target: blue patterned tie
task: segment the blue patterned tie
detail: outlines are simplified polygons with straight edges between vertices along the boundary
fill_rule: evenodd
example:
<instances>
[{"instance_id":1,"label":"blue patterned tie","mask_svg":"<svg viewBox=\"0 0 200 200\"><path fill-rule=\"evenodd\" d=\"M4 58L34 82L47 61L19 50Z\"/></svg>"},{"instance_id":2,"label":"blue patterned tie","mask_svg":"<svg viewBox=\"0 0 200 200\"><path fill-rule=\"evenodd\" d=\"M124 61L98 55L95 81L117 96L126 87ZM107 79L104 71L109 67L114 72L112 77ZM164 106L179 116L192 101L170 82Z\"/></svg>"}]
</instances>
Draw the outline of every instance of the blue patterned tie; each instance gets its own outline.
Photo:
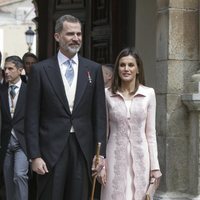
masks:
<instances>
[{"instance_id":1,"label":"blue patterned tie","mask_svg":"<svg viewBox=\"0 0 200 200\"><path fill-rule=\"evenodd\" d=\"M18 87L15 85L10 85L10 94L13 100L15 96L16 95L16 91L14 90Z\"/></svg>"},{"instance_id":2,"label":"blue patterned tie","mask_svg":"<svg viewBox=\"0 0 200 200\"><path fill-rule=\"evenodd\" d=\"M74 76L74 70L72 64L72 60L68 60L64 63L66 63L66 71L65 76L70 86L71 86Z\"/></svg>"}]
</instances>

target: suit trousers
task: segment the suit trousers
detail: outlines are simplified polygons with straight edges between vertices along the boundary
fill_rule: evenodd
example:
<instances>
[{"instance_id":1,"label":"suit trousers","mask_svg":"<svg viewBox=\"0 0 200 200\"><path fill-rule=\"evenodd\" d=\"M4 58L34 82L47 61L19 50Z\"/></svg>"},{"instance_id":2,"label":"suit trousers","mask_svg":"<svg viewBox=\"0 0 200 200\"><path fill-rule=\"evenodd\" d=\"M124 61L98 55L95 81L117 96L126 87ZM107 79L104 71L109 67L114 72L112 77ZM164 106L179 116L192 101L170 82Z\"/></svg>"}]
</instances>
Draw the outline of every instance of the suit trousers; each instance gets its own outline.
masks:
<instances>
[{"instance_id":1,"label":"suit trousers","mask_svg":"<svg viewBox=\"0 0 200 200\"><path fill-rule=\"evenodd\" d=\"M44 175L38 175L38 200L89 200L89 183L90 185L89 178L86 165L86 161L79 145L76 138L75 133L70 133L67 143L59 159L54 168Z\"/></svg>"},{"instance_id":2,"label":"suit trousers","mask_svg":"<svg viewBox=\"0 0 200 200\"><path fill-rule=\"evenodd\" d=\"M19 143L17 139L17 138L12 135L11 135L6 154L4 162L4 166L3 170L5 186L6 190L6 199L9 200L28 200L28 171L29 165L28 160Z\"/></svg>"}]
</instances>

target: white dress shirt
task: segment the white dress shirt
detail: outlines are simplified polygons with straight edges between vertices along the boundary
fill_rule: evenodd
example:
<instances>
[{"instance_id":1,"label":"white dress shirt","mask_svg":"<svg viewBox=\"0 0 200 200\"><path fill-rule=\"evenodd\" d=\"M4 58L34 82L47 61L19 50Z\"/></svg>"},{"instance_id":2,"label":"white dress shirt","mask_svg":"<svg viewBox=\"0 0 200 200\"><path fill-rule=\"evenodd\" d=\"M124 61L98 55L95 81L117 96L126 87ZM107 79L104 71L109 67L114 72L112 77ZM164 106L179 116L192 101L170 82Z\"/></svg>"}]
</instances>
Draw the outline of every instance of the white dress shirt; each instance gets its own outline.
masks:
<instances>
[{"instance_id":1,"label":"white dress shirt","mask_svg":"<svg viewBox=\"0 0 200 200\"><path fill-rule=\"evenodd\" d=\"M70 59L68 58L63 54L59 51L57 56L59 65L62 78L64 86L66 96L68 100L69 107L71 112L73 111L74 102L76 90L77 83L78 71L78 57L77 53L72 59L71 57L72 62L72 66L74 71L74 77L71 86L69 84L65 76L66 70L67 68L65 62ZM73 126L70 131L70 132L74 132Z\"/></svg>"},{"instance_id":2,"label":"white dress shirt","mask_svg":"<svg viewBox=\"0 0 200 200\"><path fill-rule=\"evenodd\" d=\"M22 83L21 79L15 84L9 84L8 95L9 99L8 97L9 101L9 110L10 108L11 117L15 116L14 115L15 110L19 94L20 88ZM16 88L15 89L16 94L14 98L12 98L10 94L10 89L11 91L10 85L14 85L18 87ZM11 133L12 135L16 137L16 136L13 129L12 128Z\"/></svg>"}]
</instances>

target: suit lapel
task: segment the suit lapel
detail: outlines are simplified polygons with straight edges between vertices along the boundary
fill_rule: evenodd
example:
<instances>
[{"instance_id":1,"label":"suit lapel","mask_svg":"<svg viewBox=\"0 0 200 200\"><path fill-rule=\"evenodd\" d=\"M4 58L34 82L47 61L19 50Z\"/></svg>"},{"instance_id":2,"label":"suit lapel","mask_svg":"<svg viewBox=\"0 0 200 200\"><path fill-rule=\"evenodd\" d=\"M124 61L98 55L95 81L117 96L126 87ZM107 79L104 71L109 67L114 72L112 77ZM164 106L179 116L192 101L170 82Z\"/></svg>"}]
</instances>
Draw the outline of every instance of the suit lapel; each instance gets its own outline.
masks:
<instances>
[{"instance_id":1,"label":"suit lapel","mask_svg":"<svg viewBox=\"0 0 200 200\"><path fill-rule=\"evenodd\" d=\"M85 62L84 61L80 55L79 57L79 65L78 72L77 83L77 87L76 91L74 104L73 111L74 113L74 111L78 105L81 99L82 95L83 95L89 80L88 79L88 73L90 73L88 67L87 68L87 63Z\"/></svg>"},{"instance_id":2,"label":"suit lapel","mask_svg":"<svg viewBox=\"0 0 200 200\"><path fill-rule=\"evenodd\" d=\"M60 70L56 56L52 58L52 62L49 62L49 65L46 67L45 68L46 73L50 83L51 83L52 86L56 95L61 102L64 106L64 107L69 114L70 114L70 111L66 95L65 94L64 84L63 83L61 74Z\"/></svg>"},{"instance_id":3,"label":"suit lapel","mask_svg":"<svg viewBox=\"0 0 200 200\"><path fill-rule=\"evenodd\" d=\"M3 99L2 100L2 104L4 101L5 107L5 111L8 117L11 119L11 116L9 104L8 91L8 86L4 86L6 87L3 87L2 97Z\"/></svg>"},{"instance_id":4,"label":"suit lapel","mask_svg":"<svg viewBox=\"0 0 200 200\"><path fill-rule=\"evenodd\" d=\"M26 87L24 83L22 82L19 92L18 97L15 108L14 117L13 115L13 120L15 120L17 116L21 113L22 113L21 107L22 109L23 104L25 104L26 92L25 94Z\"/></svg>"}]
</instances>

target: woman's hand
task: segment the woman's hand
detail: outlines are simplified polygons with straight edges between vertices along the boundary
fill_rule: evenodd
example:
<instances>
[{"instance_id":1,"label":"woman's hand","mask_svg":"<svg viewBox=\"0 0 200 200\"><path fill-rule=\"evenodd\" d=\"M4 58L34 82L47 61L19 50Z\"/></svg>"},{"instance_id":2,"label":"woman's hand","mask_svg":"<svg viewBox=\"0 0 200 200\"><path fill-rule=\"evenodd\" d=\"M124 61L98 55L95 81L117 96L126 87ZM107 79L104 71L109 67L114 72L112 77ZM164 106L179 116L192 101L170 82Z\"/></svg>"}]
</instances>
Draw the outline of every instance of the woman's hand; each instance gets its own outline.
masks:
<instances>
[{"instance_id":1,"label":"woman's hand","mask_svg":"<svg viewBox=\"0 0 200 200\"><path fill-rule=\"evenodd\" d=\"M99 158L95 158L97 157L95 155L93 159L92 170L92 176L95 177L95 175L99 183L105 185L106 183L106 167L105 164L106 166L105 162L106 163L104 158L103 156L99 156Z\"/></svg>"},{"instance_id":2,"label":"woman's hand","mask_svg":"<svg viewBox=\"0 0 200 200\"><path fill-rule=\"evenodd\" d=\"M160 183L160 181L162 174L160 170L152 170L150 173L150 183L154 183L155 182L157 186L157 189Z\"/></svg>"},{"instance_id":3,"label":"woman's hand","mask_svg":"<svg viewBox=\"0 0 200 200\"><path fill-rule=\"evenodd\" d=\"M97 175L97 178L98 182L104 186L106 185L106 179L107 181L106 172L106 168L105 165Z\"/></svg>"}]
</instances>

